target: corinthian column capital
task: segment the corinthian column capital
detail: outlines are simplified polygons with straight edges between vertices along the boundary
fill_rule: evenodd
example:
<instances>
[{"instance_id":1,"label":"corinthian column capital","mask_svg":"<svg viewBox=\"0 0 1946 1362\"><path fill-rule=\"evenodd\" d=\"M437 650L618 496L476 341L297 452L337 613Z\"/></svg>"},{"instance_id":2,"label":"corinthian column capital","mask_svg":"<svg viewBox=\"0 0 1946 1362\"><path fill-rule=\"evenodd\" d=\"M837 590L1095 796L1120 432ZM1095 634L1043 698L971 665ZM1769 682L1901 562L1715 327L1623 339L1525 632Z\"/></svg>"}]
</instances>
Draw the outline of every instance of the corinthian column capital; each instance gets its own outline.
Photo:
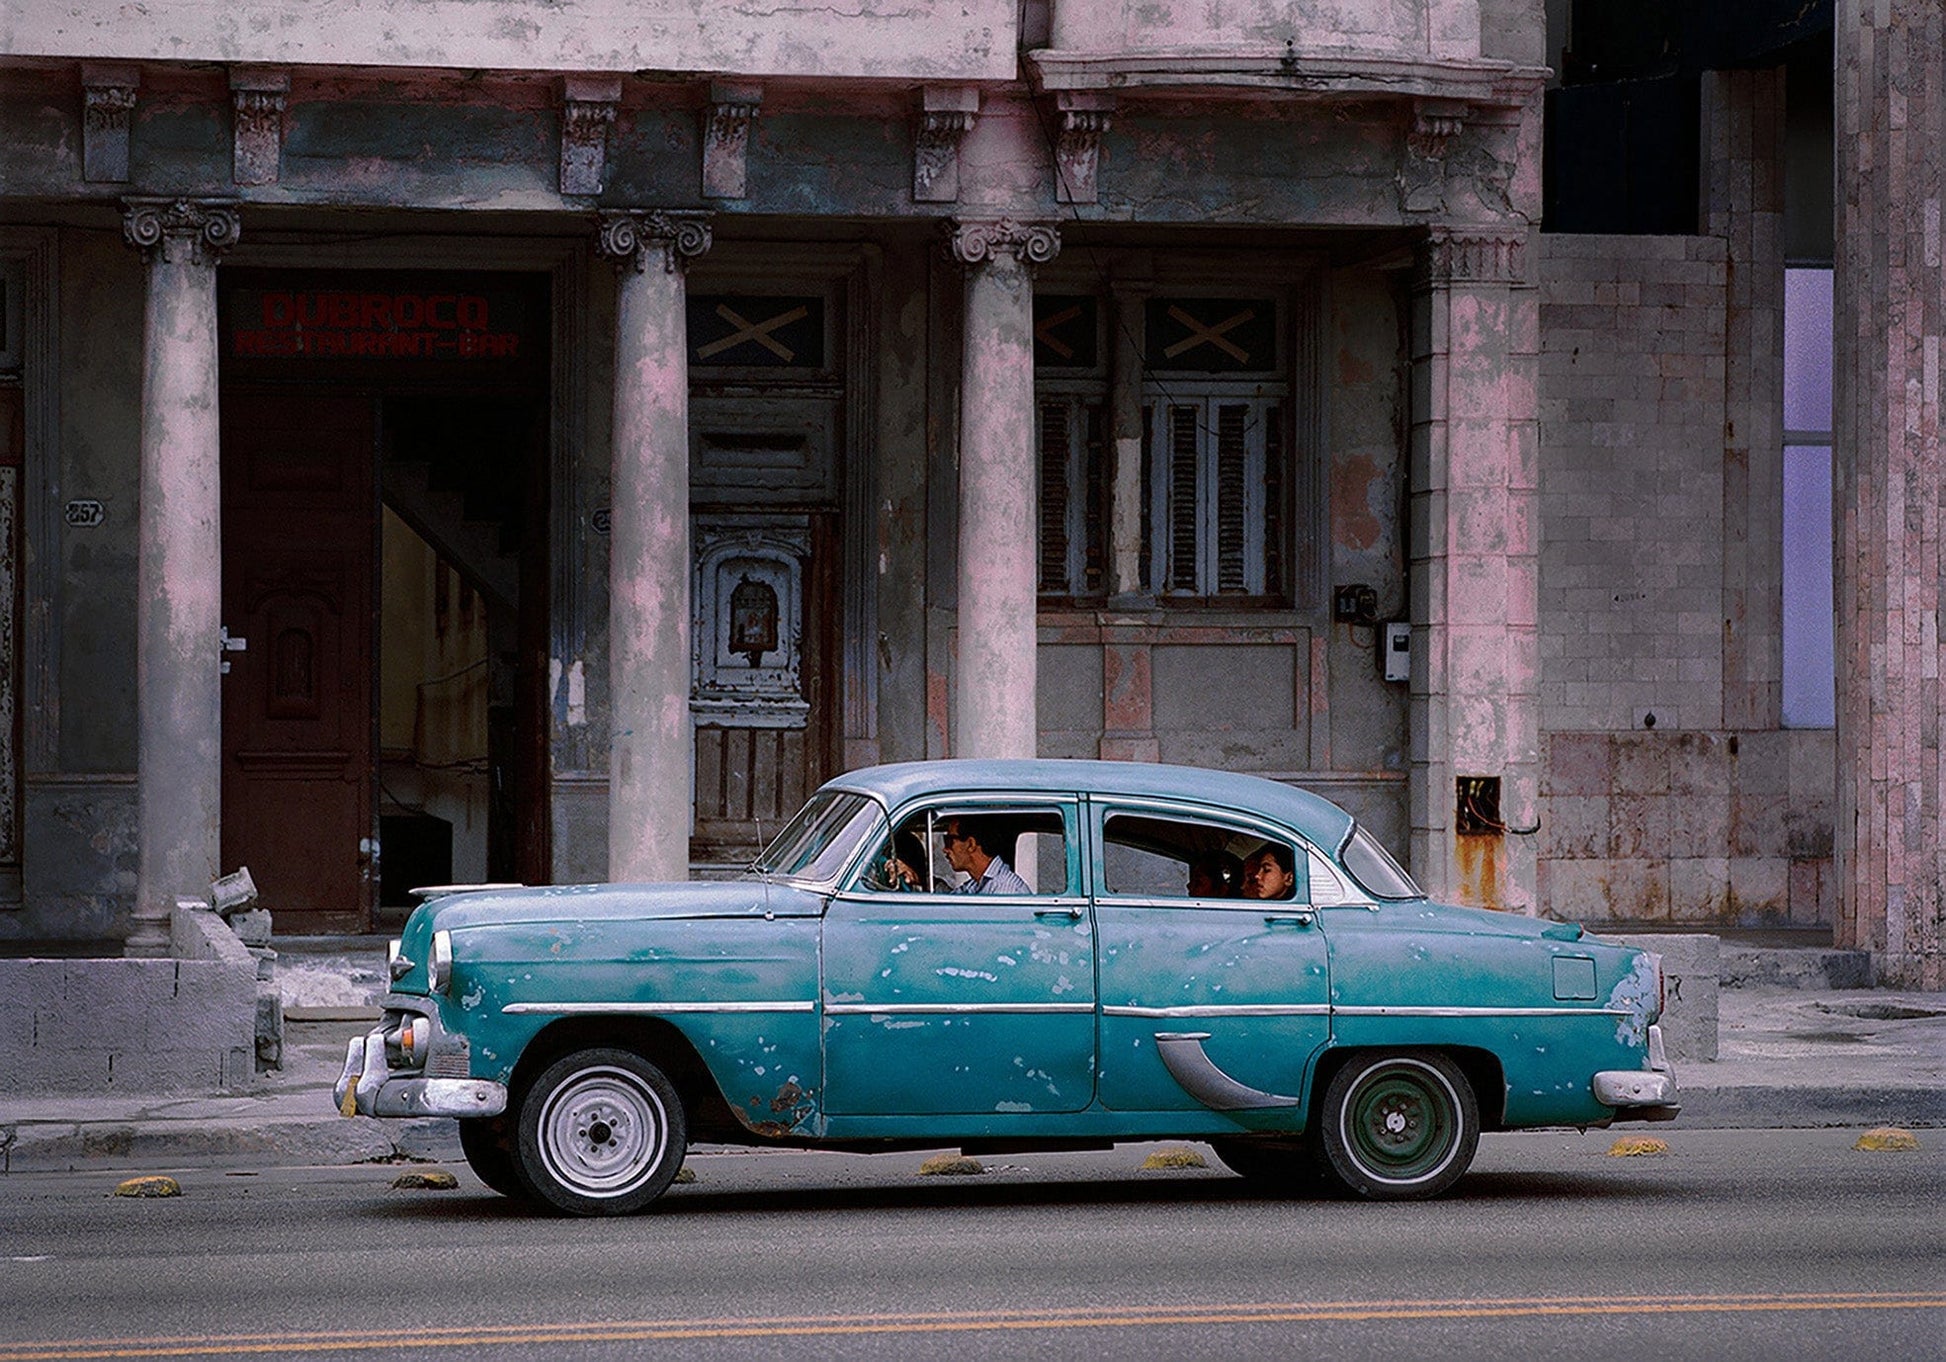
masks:
<instances>
[{"instance_id":1,"label":"corinthian column capital","mask_svg":"<svg viewBox=\"0 0 1946 1362\"><path fill-rule=\"evenodd\" d=\"M213 267L220 253L237 242L240 230L235 204L224 201L181 199L133 199L124 200L124 239L152 259L159 257L166 263L189 263Z\"/></svg>"},{"instance_id":2,"label":"corinthian column capital","mask_svg":"<svg viewBox=\"0 0 1946 1362\"><path fill-rule=\"evenodd\" d=\"M618 270L644 271L651 256L660 260L665 272L675 272L686 260L702 255L712 244L710 214L691 210L627 210L602 213L598 220L598 243L601 253L614 259Z\"/></svg>"},{"instance_id":3,"label":"corinthian column capital","mask_svg":"<svg viewBox=\"0 0 1946 1362\"><path fill-rule=\"evenodd\" d=\"M955 259L968 267L984 265L998 256L1010 256L1025 266L1050 262L1059 252L1061 243L1058 227L1048 223L1023 223L1012 218L984 219L955 218L948 221L948 246Z\"/></svg>"}]
</instances>

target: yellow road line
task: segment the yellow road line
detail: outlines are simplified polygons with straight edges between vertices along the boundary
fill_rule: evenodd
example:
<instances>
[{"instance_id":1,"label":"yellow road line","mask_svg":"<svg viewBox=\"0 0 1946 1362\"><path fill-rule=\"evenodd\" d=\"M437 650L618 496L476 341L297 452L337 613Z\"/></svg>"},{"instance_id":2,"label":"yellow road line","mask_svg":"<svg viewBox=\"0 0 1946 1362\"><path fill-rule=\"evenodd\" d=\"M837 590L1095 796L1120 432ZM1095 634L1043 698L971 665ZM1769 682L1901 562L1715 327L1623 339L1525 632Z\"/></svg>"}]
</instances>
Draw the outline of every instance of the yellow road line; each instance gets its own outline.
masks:
<instances>
[{"instance_id":1,"label":"yellow road line","mask_svg":"<svg viewBox=\"0 0 1946 1362\"><path fill-rule=\"evenodd\" d=\"M322 1352L359 1349L476 1347L557 1343L660 1341L1127 1327L1606 1316L1653 1312L1687 1314L1946 1309L1946 1292L1584 1297L1127 1306L1057 1310L794 1316L584 1322L445 1328L403 1326L397 1331L331 1331L0 1343L0 1362L75 1362L82 1359L150 1358Z\"/></svg>"}]
</instances>

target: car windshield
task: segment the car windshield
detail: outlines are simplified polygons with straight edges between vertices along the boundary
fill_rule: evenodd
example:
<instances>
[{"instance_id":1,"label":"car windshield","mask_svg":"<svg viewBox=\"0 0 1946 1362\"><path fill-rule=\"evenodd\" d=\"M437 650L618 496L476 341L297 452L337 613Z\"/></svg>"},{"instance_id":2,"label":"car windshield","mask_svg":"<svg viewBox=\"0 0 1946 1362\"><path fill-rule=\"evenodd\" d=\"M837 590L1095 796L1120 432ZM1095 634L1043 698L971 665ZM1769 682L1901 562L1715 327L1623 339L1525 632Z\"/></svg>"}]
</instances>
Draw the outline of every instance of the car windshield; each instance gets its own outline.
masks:
<instances>
[{"instance_id":1,"label":"car windshield","mask_svg":"<svg viewBox=\"0 0 1946 1362\"><path fill-rule=\"evenodd\" d=\"M759 856L754 866L763 871L824 884L833 881L865 840L878 834L885 819L882 809L868 797L850 792L822 792L815 794Z\"/></svg>"},{"instance_id":2,"label":"car windshield","mask_svg":"<svg viewBox=\"0 0 1946 1362\"><path fill-rule=\"evenodd\" d=\"M1364 890L1375 899L1390 900L1424 898L1424 893L1398 864L1379 841L1361 826L1355 826L1341 853L1342 861Z\"/></svg>"}]
</instances>

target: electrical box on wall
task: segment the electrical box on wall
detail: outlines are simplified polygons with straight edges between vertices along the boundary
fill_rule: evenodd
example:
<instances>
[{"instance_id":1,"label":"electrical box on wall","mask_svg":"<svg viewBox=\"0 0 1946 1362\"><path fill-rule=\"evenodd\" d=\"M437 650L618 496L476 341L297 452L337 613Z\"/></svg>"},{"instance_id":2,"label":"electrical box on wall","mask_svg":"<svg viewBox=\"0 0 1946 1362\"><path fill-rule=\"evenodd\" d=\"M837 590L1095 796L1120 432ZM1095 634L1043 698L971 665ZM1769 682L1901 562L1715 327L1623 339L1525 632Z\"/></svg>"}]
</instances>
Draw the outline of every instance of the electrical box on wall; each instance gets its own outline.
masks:
<instances>
[{"instance_id":1,"label":"electrical box on wall","mask_svg":"<svg viewBox=\"0 0 1946 1362\"><path fill-rule=\"evenodd\" d=\"M1384 625L1381 658L1383 677L1387 682L1401 682L1409 680L1411 661L1411 626L1408 622L1389 622Z\"/></svg>"}]
</instances>

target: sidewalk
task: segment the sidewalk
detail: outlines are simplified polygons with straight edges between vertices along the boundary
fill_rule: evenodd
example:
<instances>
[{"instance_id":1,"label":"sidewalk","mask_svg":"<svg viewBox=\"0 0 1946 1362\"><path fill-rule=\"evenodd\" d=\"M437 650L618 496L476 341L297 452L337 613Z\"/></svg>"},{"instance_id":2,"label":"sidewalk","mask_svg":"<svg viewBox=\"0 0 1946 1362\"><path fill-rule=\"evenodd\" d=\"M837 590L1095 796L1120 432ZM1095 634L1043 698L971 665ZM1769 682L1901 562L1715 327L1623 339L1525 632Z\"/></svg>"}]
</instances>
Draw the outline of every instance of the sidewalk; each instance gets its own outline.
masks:
<instances>
[{"instance_id":1,"label":"sidewalk","mask_svg":"<svg viewBox=\"0 0 1946 1362\"><path fill-rule=\"evenodd\" d=\"M6 1099L0 1107L0 1172L88 1169L155 1169L210 1165L321 1165L407 1158L451 1162L461 1159L453 1121L346 1119L334 1113L330 1090L343 1061L347 1039L366 1032L376 1011L360 1015L378 987L378 960L372 960L369 981L332 963L287 953L279 963L289 981L284 1070L264 1076L260 1092L241 1096ZM1683 1114L1665 1125L1617 1127L1654 1133L1707 1128L1946 1127L1946 994L1750 986L1720 990L1719 1060L1675 1064Z\"/></svg>"}]
</instances>

